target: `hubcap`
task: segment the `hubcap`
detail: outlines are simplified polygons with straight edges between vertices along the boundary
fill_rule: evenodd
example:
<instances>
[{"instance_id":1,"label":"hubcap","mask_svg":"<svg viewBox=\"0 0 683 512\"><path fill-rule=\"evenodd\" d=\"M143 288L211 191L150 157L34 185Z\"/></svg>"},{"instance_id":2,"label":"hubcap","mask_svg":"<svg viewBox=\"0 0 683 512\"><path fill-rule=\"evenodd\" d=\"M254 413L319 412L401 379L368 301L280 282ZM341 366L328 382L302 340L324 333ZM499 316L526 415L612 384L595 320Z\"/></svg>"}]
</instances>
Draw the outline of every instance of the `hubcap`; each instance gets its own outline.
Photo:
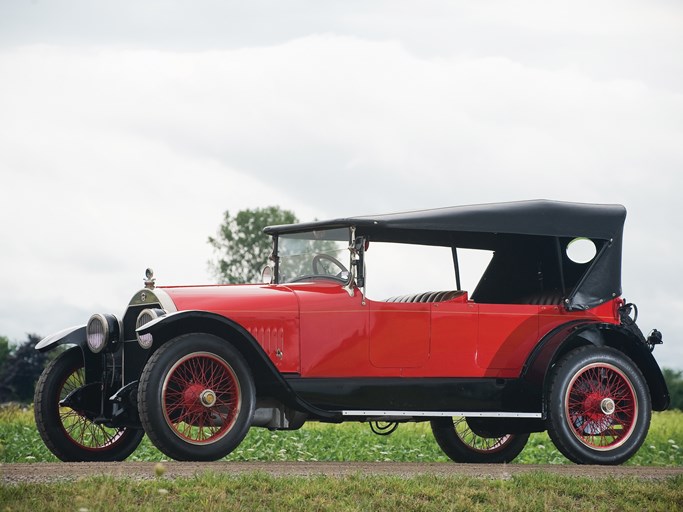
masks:
<instances>
[{"instance_id":1,"label":"hubcap","mask_svg":"<svg viewBox=\"0 0 683 512\"><path fill-rule=\"evenodd\" d=\"M201 392L200 397L199 397L202 404L206 407L212 407L216 402L216 396L215 392L209 389L205 389L205 390Z\"/></svg>"},{"instance_id":2,"label":"hubcap","mask_svg":"<svg viewBox=\"0 0 683 512\"><path fill-rule=\"evenodd\" d=\"M615 409L615 402L610 398L604 398L601 402L600 407L602 411L605 415L610 415L614 413Z\"/></svg>"}]
</instances>

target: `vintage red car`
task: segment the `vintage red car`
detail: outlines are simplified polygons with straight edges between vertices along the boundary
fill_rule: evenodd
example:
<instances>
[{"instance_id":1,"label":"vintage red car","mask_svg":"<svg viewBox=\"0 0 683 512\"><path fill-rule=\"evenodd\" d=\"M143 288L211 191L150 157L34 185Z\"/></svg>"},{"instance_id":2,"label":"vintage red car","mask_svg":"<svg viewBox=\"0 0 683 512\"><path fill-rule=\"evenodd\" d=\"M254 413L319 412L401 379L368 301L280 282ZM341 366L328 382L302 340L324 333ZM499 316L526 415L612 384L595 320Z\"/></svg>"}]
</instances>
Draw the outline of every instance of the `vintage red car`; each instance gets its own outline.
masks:
<instances>
[{"instance_id":1,"label":"vintage red car","mask_svg":"<svg viewBox=\"0 0 683 512\"><path fill-rule=\"evenodd\" d=\"M274 246L263 284L157 287L149 269L144 289L134 294L122 317L95 313L84 326L67 329L41 340L37 348L42 351L73 344L48 365L37 384L34 413L41 436L52 452L63 461L123 460L134 451L145 433L163 453L177 460L215 460L230 454L253 426L279 430L299 429L305 422L369 422L380 434L403 422L430 421L438 445L456 462L510 462L521 452L531 432L547 431L559 450L575 463L620 464L637 452L648 431L652 410L667 409L670 395L652 350L663 338L656 329L646 338L636 324L637 309L621 297L621 256L625 207L537 200L448 208L267 227ZM447 287L438 290L414 289L403 295L379 298L369 296L365 286L387 269L390 284L413 286L429 273L443 279ZM485 251L491 258L472 292L461 289L462 252ZM447 256L443 265L411 256L405 266L395 266L394 258L417 247L432 248ZM588 245L587 255L572 256L573 246Z\"/></svg>"}]
</instances>

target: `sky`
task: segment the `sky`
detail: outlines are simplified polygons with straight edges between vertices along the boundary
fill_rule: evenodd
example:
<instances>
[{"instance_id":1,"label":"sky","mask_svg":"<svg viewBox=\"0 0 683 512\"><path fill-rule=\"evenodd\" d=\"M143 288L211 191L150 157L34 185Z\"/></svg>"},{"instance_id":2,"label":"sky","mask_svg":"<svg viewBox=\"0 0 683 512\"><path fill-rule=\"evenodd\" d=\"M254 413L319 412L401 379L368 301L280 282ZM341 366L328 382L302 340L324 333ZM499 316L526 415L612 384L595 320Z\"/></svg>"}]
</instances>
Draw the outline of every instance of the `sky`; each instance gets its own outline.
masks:
<instances>
[{"instance_id":1,"label":"sky","mask_svg":"<svg viewBox=\"0 0 683 512\"><path fill-rule=\"evenodd\" d=\"M683 140L683 3L676 0L576 2L483 0L478 2L440 1L189 1L6 0L0 3L0 334L21 342L29 332L42 335L85 322L93 312L122 313L130 297L142 286L145 267L154 267L158 285L213 283L207 262L214 256L206 238L216 233L225 211L276 205L295 211L301 221L457 205L540 198L625 205L628 211L624 237L623 296L638 305L642 331L659 328L666 342L654 352L661 365L683 370L682 234Z\"/></svg>"}]
</instances>

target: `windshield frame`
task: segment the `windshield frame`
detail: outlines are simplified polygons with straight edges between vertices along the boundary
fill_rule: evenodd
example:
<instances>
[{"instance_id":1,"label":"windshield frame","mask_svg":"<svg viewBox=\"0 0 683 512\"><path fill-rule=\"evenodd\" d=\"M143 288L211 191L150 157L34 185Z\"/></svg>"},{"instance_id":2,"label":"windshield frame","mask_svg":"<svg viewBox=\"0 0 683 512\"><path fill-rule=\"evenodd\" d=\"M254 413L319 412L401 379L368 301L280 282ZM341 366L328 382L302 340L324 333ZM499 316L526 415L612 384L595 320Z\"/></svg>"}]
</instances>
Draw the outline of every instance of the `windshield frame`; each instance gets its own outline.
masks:
<instances>
[{"instance_id":1,"label":"windshield frame","mask_svg":"<svg viewBox=\"0 0 683 512\"><path fill-rule=\"evenodd\" d=\"M356 268L352 240L354 229L350 226L338 226L320 229L312 229L291 233L283 233L273 234L273 251L270 258L270 264L273 268L273 284L288 284L310 280L327 279L336 282L348 288L354 281ZM314 242L339 242L344 244L333 251L349 250L347 258L339 258L340 263L344 264L347 276L342 278L331 274L318 274L312 273L299 275L291 279L283 280L282 267L282 259L286 257L282 255L282 243L288 239L308 240ZM338 236L330 236L333 232L345 232L343 239ZM325 253L321 251L317 255Z\"/></svg>"}]
</instances>

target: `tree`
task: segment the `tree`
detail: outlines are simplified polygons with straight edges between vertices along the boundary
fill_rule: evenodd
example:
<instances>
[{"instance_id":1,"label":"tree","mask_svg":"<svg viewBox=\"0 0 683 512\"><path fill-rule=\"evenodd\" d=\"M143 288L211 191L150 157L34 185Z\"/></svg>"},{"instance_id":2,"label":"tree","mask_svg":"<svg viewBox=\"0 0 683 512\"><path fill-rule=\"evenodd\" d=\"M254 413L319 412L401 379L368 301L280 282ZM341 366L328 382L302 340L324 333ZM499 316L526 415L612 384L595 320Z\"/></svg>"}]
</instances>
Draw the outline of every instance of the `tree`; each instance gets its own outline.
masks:
<instances>
[{"instance_id":1,"label":"tree","mask_svg":"<svg viewBox=\"0 0 683 512\"><path fill-rule=\"evenodd\" d=\"M683 371L676 371L668 368L664 368L663 373L671 398L671 404L669 408L683 410Z\"/></svg>"},{"instance_id":2,"label":"tree","mask_svg":"<svg viewBox=\"0 0 683 512\"><path fill-rule=\"evenodd\" d=\"M11 349L8 355L0 367L0 402L17 401L28 403L32 401L36 382L42 372L48 358L47 354L39 352L35 349L36 344L40 341L41 337L34 334L30 334L25 342Z\"/></svg>"},{"instance_id":3,"label":"tree","mask_svg":"<svg viewBox=\"0 0 683 512\"><path fill-rule=\"evenodd\" d=\"M9 355L10 351L9 346L9 339L3 336L0 336L0 366L1 368Z\"/></svg>"},{"instance_id":4,"label":"tree","mask_svg":"<svg viewBox=\"0 0 683 512\"><path fill-rule=\"evenodd\" d=\"M292 211L284 210L277 206L241 210L233 217L229 211L225 211L223 221L215 237L208 237L208 243L213 246L217 258L209 262L210 268L217 279L223 283L242 283L257 282L272 250L271 238L262 232L263 228L269 225L296 223L298 220Z\"/></svg>"}]
</instances>

